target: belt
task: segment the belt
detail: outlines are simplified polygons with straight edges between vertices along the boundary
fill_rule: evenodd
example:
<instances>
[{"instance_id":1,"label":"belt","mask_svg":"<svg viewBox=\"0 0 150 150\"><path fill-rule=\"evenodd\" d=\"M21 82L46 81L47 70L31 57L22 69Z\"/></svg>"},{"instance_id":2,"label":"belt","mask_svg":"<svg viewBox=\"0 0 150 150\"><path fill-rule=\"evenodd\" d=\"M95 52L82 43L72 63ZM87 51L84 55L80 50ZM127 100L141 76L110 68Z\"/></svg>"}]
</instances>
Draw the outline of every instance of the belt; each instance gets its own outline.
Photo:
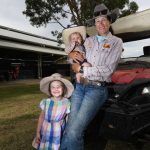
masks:
<instances>
[{"instance_id":1,"label":"belt","mask_svg":"<svg viewBox=\"0 0 150 150\"><path fill-rule=\"evenodd\" d=\"M86 78L81 78L80 83L84 85L93 85L102 86L106 86L107 84L107 82L103 81L94 80L90 80Z\"/></svg>"}]
</instances>

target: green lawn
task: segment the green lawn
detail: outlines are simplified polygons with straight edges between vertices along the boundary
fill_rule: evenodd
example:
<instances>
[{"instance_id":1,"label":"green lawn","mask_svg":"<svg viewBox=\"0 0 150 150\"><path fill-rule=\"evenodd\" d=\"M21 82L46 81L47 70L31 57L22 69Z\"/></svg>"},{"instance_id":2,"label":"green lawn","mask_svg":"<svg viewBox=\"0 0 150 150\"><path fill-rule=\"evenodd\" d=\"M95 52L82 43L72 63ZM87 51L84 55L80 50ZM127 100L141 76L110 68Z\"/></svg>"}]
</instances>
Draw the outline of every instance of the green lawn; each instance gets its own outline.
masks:
<instances>
[{"instance_id":1,"label":"green lawn","mask_svg":"<svg viewBox=\"0 0 150 150\"><path fill-rule=\"evenodd\" d=\"M0 87L0 139L0 150L32 150L31 142L35 134L35 131L37 123L38 116L40 111L38 107L38 105L40 101L43 97L47 97L44 95L39 91L39 87L38 83L33 85L19 85Z\"/></svg>"},{"instance_id":2,"label":"green lawn","mask_svg":"<svg viewBox=\"0 0 150 150\"><path fill-rule=\"evenodd\" d=\"M13 84L6 86L0 86L0 150L33 150L32 146L31 145L32 140L35 135L36 125L37 127L37 121L40 111L38 107L39 103L41 99L46 97L46 95L42 94L39 89L39 85L38 83L30 84ZM131 145L124 142L116 141L109 140L109 141L105 149L106 150L135 150ZM88 150L96 150L94 149L93 149L93 144L88 143L89 146L85 149ZM150 150L150 145L146 145L143 150Z\"/></svg>"}]
</instances>

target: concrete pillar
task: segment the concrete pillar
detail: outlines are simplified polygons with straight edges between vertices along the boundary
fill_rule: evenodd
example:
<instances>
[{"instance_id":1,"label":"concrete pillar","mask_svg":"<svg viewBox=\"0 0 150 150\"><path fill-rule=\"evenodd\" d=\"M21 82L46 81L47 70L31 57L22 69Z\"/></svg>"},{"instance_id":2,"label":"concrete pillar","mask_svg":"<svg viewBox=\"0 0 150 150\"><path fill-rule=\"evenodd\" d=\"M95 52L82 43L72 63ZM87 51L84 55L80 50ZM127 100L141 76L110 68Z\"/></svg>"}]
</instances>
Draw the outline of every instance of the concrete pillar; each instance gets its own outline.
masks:
<instances>
[{"instance_id":1,"label":"concrete pillar","mask_svg":"<svg viewBox=\"0 0 150 150\"><path fill-rule=\"evenodd\" d=\"M41 79L42 77L42 53L38 53L38 78Z\"/></svg>"}]
</instances>

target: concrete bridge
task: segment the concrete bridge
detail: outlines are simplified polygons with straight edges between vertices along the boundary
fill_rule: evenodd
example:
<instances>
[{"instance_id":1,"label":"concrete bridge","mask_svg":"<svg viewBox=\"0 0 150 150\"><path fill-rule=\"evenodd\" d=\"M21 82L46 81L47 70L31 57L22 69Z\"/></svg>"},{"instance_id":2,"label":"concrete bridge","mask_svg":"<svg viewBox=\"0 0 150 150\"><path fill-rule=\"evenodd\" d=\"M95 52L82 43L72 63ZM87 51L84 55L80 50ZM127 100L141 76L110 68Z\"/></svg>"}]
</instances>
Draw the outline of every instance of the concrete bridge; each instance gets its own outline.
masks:
<instances>
[{"instance_id":1,"label":"concrete bridge","mask_svg":"<svg viewBox=\"0 0 150 150\"><path fill-rule=\"evenodd\" d=\"M64 51L64 45L59 46L57 41L44 37L29 33L20 31L18 30L2 26L0 26L0 72L3 72L17 65L24 67L24 71L30 70L30 73L33 74L32 69L37 71L34 72L37 72L37 77L40 78L42 77L42 69L44 69L44 66L48 68L52 64L54 65L65 59L66 61L66 55Z\"/></svg>"}]
</instances>

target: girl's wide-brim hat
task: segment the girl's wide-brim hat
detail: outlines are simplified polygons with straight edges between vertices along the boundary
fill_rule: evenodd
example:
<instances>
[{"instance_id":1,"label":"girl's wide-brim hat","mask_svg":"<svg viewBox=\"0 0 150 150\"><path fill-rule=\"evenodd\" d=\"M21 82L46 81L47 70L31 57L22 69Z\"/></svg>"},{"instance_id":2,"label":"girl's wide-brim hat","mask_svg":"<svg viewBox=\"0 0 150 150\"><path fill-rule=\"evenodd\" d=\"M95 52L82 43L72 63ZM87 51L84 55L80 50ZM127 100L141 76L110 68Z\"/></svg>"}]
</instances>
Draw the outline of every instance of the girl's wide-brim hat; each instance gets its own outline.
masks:
<instances>
[{"instance_id":1,"label":"girl's wide-brim hat","mask_svg":"<svg viewBox=\"0 0 150 150\"><path fill-rule=\"evenodd\" d=\"M84 26L74 26L76 27L72 27L64 29L62 33L62 37L65 45L68 45L70 41L69 42L69 37L72 33L77 32L79 32L81 35L84 41L86 37L86 27Z\"/></svg>"},{"instance_id":2,"label":"girl's wide-brim hat","mask_svg":"<svg viewBox=\"0 0 150 150\"><path fill-rule=\"evenodd\" d=\"M68 98L71 96L74 89L74 87L72 83L68 80L62 77L62 75L58 73L55 73L51 75L51 76L43 78L40 82L40 89L41 91L49 96L50 96L49 90L49 86L50 82L55 81L61 81L66 86L67 90L65 97Z\"/></svg>"},{"instance_id":3,"label":"girl's wide-brim hat","mask_svg":"<svg viewBox=\"0 0 150 150\"><path fill-rule=\"evenodd\" d=\"M86 21L87 25L94 25L95 23L95 18L99 17L100 16L107 16L110 20L111 23L114 23L116 21L120 14L119 12L119 8L117 8L113 10L110 12L109 9L104 5L106 4L98 4L100 5L96 5L94 9L93 16L93 18Z\"/></svg>"}]
</instances>

